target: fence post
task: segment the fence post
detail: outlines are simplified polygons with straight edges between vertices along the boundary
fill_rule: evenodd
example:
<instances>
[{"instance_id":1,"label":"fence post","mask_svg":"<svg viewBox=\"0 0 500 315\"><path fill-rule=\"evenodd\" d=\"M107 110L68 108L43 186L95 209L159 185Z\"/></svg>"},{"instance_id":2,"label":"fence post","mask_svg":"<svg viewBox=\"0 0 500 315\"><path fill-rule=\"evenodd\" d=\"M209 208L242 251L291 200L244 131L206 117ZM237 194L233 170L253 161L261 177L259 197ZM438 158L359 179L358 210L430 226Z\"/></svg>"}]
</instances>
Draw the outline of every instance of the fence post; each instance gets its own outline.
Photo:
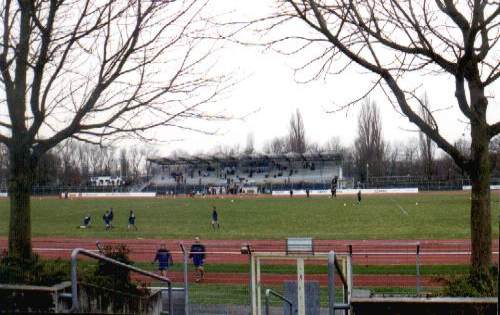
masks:
<instances>
[{"instance_id":1,"label":"fence post","mask_svg":"<svg viewBox=\"0 0 500 315\"><path fill-rule=\"evenodd\" d=\"M420 243L417 243L416 250L416 294L419 295L420 293L420 266L419 261L420 247Z\"/></svg>"},{"instance_id":2,"label":"fence post","mask_svg":"<svg viewBox=\"0 0 500 315\"><path fill-rule=\"evenodd\" d=\"M185 315L189 315L189 294L188 281L189 283L188 276L188 266L189 254L185 249L184 245L181 243L179 244L183 253L183 266L184 286L184 307Z\"/></svg>"},{"instance_id":3,"label":"fence post","mask_svg":"<svg viewBox=\"0 0 500 315\"><path fill-rule=\"evenodd\" d=\"M265 315L269 315L270 314L269 299L269 293L270 289L267 289L265 295ZM291 312L290 315L293 315Z\"/></svg>"},{"instance_id":4,"label":"fence post","mask_svg":"<svg viewBox=\"0 0 500 315\"><path fill-rule=\"evenodd\" d=\"M329 315L335 315L335 261L335 255L334 251L330 251L328 255L328 290L329 302L328 300L329 306Z\"/></svg>"},{"instance_id":5,"label":"fence post","mask_svg":"<svg viewBox=\"0 0 500 315\"><path fill-rule=\"evenodd\" d=\"M353 284L352 280L353 276L352 262L353 252L352 244L350 244L349 247L348 269L347 274L347 284L348 284L346 300L344 303L347 304L351 305L352 293ZM348 315L350 311L346 310L344 314Z\"/></svg>"}]
</instances>

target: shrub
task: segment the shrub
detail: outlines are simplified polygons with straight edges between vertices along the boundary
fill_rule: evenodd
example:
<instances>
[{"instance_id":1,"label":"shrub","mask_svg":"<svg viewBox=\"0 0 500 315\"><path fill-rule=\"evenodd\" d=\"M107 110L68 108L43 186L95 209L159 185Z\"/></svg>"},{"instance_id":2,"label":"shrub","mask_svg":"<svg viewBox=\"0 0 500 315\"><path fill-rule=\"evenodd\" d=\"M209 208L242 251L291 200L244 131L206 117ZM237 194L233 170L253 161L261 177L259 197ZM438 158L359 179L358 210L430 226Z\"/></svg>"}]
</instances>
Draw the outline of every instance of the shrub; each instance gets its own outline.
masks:
<instances>
[{"instance_id":1,"label":"shrub","mask_svg":"<svg viewBox=\"0 0 500 315\"><path fill-rule=\"evenodd\" d=\"M128 311L137 312L139 309L138 299L150 294L149 290L145 288L145 284L138 285L131 281L130 272L128 269L100 260L94 270L83 274L81 281L91 286L86 288L90 298L98 299L103 307L111 306L111 309L115 312L120 312L126 304ZM101 247L101 252L108 257L129 265L134 265L128 256L130 251L125 244L115 245L116 246L109 245ZM130 298L134 296L137 298Z\"/></svg>"},{"instance_id":2,"label":"shrub","mask_svg":"<svg viewBox=\"0 0 500 315\"><path fill-rule=\"evenodd\" d=\"M9 256L5 250L0 256L0 283L9 284L20 284L35 285L50 286L61 282L68 279L69 267L67 263L60 260L52 261L41 261L38 255L34 254L30 260L23 260Z\"/></svg>"},{"instance_id":3,"label":"shrub","mask_svg":"<svg viewBox=\"0 0 500 315\"><path fill-rule=\"evenodd\" d=\"M474 278L469 274L455 277L451 279L445 280L446 285L444 289L443 294L447 296L460 297L486 297L497 296L497 290L498 268L496 267L492 267L488 275L484 275L479 279Z\"/></svg>"},{"instance_id":4,"label":"shrub","mask_svg":"<svg viewBox=\"0 0 500 315\"><path fill-rule=\"evenodd\" d=\"M144 285L138 285L131 281L130 272L128 269L103 261L99 261L93 273L85 275L84 273L82 280L87 283L97 286L140 296L149 294L149 291L144 288ZM102 253L106 256L113 259L129 265L133 265L133 262L129 258L130 251L125 244L121 244L117 245L106 245L101 248Z\"/></svg>"}]
</instances>

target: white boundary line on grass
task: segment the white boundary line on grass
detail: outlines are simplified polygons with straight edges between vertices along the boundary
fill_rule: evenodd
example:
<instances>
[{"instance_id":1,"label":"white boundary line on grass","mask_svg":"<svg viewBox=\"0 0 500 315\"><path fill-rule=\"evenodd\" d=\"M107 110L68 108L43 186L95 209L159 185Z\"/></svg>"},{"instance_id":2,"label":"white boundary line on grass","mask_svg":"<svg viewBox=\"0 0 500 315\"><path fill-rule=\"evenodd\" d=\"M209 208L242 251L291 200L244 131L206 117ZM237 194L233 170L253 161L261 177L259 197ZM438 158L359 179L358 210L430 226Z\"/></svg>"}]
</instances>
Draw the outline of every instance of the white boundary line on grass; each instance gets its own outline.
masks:
<instances>
[{"instance_id":1,"label":"white boundary line on grass","mask_svg":"<svg viewBox=\"0 0 500 315\"><path fill-rule=\"evenodd\" d=\"M390 200L397 205L397 206L402 213L408 216L409 213L399 204L392 198Z\"/></svg>"}]
</instances>

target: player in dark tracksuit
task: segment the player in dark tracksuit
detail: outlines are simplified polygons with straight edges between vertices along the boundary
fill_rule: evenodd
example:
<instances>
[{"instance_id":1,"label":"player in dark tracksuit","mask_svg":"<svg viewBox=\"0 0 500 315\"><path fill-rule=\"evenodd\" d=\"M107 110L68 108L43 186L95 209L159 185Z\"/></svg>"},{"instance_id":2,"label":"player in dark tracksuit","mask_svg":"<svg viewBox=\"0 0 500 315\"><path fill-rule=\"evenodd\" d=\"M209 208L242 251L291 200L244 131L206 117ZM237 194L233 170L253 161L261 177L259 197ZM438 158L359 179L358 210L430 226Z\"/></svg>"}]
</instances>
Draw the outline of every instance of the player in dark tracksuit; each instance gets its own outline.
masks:
<instances>
[{"instance_id":1,"label":"player in dark tracksuit","mask_svg":"<svg viewBox=\"0 0 500 315\"><path fill-rule=\"evenodd\" d=\"M218 222L218 213L215 206L213 206L213 209L211 217L211 224L214 231L215 231L217 225L217 230L218 228L219 230L220 226Z\"/></svg>"},{"instance_id":2,"label":"player in dark tracksuit","mask_svg":"<svg viewBox=\"0 0 500 315\"><path fill-rule=\"evenodd\" d=\"M128 220L128 224L127 229L129 229L129 231L132 227L136 230L137 230L137 226L135 224L136 218L135 214L131 209Z\"/></svg>"},{"instance_id":3,"label":"player in dark tracksuit","mask_svg":"<svg viewBox=\"0 0 500 315\"><path fill-rule=\"evenodd\" d=\"M84 218L82 223L83 224L79 226L79 228L86 229L86 228L90 228L91 222L91 218L90 214L87 214Z\"/></svg>"},{"instance_id":4,"label":"player in dark tracksuit","mask_svg":"<svg viewBox=\"0 0 500 315\"><path fill-rule=\"evenodd\" d=\"M110 228L113 228L112 222L114 218L113 208L110 208L109 215L108 213L109 224Z\"/></svg>"},{"instance_id":5,"label":"player in dark tracksuit","mask_svg":"<svg viewBox=\"0 0 500 315\"><path fill-rule=\"evenodd\" d=\"M106 212L103 216L103 220L105 225L105 229L108 230L110 229L110 224L109 213L107 210Z\"/></svg>"},{"instance_id":6,"label":"player in dark tracksuit","mask_svg":"<svg viewBox=\"0 0 500 315\"><path fill-rule=\"evenodd\" d=\"M196 269L195 274L196 280L194 281L198 282L202 281L204 278L204 262L206 255L205 256L206 249L205 251L205 246L200 243L200 241L199 237L195 237L195 243L191 246L189 258L192 258L193 263Z\"/></svg>"},{"instance_id":7,"label":"player in dark tracksuit","mask_svg":"<svg viewBox=\"0 0 500 315\"><path fill-rule=\"evenodd\" d=\"M173 263L172 257L168 249L167 249L165 244L163 242L158 250L156 254L155 258L153 262L154 264L157 260L158 262L158 269L160 273L163 277L166 277L168 269Z\"/></svg>"},{"instance_id":8,"label":"player in dark tracksuit","mask_svg":"<svg viewBox=\"0 0 500 315\"><path fill-rule=\"evenodd\" d=\"M361 190L358 190L357 196L358 202L359 205L361 202L361 198L362 200L361 195Z\"/></svg>"},{"instance_id":9,"label":"player in dark tracksuit","mask_svg":"<svg viewBox=\"0 0 500 315\"><path fill-rule=\"evenodd\" d=\"M337 185L338 178L336 176L332 179L331 188L331 198L332 198L336 197Z\"/></svg>"}]
</instances>

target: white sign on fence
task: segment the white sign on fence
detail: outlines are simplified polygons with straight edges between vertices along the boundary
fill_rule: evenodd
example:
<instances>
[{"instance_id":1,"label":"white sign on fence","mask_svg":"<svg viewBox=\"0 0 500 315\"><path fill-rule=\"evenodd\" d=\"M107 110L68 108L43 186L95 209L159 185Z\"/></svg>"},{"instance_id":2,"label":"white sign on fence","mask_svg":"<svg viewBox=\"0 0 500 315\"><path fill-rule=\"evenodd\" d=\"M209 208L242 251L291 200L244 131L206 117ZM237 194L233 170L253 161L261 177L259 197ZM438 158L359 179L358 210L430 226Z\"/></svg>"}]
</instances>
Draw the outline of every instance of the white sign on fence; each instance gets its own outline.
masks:
<instances>
[{"instance_id":1,"label":"white sign on fence","mask_svg":"<svg viewBox=\"0 0 500 315\"><path fill-rule=\"evenodd\" d=\"M152 197L156 197L156 192L84 192L80 193L74 192L67 192L67 198L111 198L136 197L141 198ZM61 198L66 198L66 193L61 193Z\"/></svg>"},{"instance_id":2,"label":"white sign on fence","mask_svg":"<svg viewBox=\"0 0 500 315\"><path fill-rule=\"evenodd\" d=\"M493 190L500 190L500 185L490 185L490 189ZM472 188L472 186L470 185L465 185L461 188L464 190L471 190Z\"/></svg>"},{"instance_id":3,"label":"white sign on fence","mask_svg":"<svg viewBox=\"0 0 500 315\"><path fill-rule=\"evenodd\" d=\"M357 194L361 190L362 194L411 194L418 193L418 188L388 188L386 189L337 189L337 195L352 195ZM328 190L310 190L310 195L330 195L332 191ZM290 191L288 190L284 191L273 191L271 195L282 196L289 195ZM306 195L306 190L293 190L293 195Z\"/></svg>"}]
</instances>

